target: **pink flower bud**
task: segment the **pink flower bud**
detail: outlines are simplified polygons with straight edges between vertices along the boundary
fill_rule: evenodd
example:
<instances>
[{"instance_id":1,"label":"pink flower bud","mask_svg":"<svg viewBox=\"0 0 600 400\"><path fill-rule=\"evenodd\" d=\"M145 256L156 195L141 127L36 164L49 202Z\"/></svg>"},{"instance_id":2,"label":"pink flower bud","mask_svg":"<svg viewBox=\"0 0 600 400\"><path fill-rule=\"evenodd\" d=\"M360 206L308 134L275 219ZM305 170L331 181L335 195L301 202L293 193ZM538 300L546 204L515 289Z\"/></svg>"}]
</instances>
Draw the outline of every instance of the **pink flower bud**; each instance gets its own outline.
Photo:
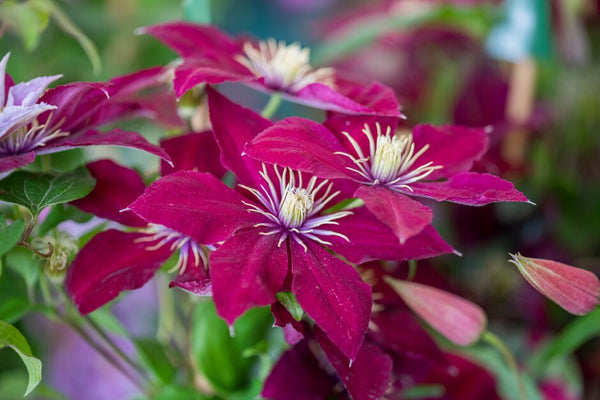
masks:
<instances>
[{"instance_id":1,"label":"pink flower bud","mask_svg":"<svg viewBox=\"0 0 600 400\"><path fill-rule=\"evenodd\" d=\"M397 280L385 276L385 281L399 294L407 305L418 315L446 338L456 344L464 346L470 345L479 339L486 326L486 317L482 309L477 305L458 296L436 288L413 282Z\"/></svg>"},{"instance_id":2,"label":"pink flower bud","mask_svg":"<svg viewBox=\"0 0 600 400\"><path fill-rule=\"evenodd\" d=\"M569 312L578 315L582 315L591 311L599 304L600 288L600 281L596 275L589 271L564 264L555 261L525 257L518 253L516 255L510 254L513 259L508 261L517 266L522 275L534 288Z\"/></svg>"}]
</instances>

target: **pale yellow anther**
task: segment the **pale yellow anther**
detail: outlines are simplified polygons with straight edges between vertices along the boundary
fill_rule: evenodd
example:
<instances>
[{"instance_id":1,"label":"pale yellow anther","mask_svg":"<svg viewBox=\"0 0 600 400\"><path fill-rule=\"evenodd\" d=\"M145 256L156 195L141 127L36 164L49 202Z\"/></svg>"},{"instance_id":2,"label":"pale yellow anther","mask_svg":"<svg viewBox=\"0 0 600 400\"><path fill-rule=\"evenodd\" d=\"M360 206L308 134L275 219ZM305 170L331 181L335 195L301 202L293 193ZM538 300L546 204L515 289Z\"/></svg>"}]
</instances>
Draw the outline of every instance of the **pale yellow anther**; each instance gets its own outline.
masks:
<instances>
[{"instance_id":1,"label":"pale yellow anther","mask_svg":"<svg viewBox=\"0 0 600 400\"><path fill-rule=\"evenodd\" d=\"M312 194L304 188L288 187L285 192L279 208L279 219L287 228L294 228L302 226L307 216L313 208L314 200Z\"/></svg>"}]
</instances>

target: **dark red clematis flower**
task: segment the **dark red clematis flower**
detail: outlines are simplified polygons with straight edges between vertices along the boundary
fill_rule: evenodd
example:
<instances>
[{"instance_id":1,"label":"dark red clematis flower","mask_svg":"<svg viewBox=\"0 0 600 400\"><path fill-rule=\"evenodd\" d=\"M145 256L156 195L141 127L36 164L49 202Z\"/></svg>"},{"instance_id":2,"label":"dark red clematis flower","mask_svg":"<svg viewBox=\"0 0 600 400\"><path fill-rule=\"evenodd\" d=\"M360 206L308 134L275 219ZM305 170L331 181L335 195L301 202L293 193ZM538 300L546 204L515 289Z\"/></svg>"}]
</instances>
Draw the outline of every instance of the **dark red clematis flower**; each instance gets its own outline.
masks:
<instances>
[{"instance_id":1,"label":"dark red clematis flower","mask_svg":"<svg viewBox=\"0 0 600 400\"><path fill-rule=\"evenodd\" d=\"M489 174L469 172L473 164L486 150L488 141L487 135L483 129L448 126L417 125L412 132L396 129L397 119L375 119L371 117L336 116L328 120L322 125L313 121L295 117L280 121L260 134L246 146L245 153L259 160L308 172L325 179L344 179L356 183L354 196L362 199L370 212L392 229L401 243L423 231L432 221L432 211L420 202L413 200L412 196L426 197L441 201L447 201L476 206L498 201L529 201L509 182Z\"/></svg>"},{"instance_id":2,"label":"dark red clematis flower","mask_svg":"<svg viewBox=\"0 0 600 400\"><path fill-rule=\"evenodd\" d=\"M263 91L279 93L288 100L316 108L353 114L374 114L390 116L400 116L399 105L391 89L378 83L365 86L338 77L332 68L313 68L309 63L309 48L303 48L297 43L289 45L272 39L258 42L231 38L212 26L203 26L182 22L174 22L165 24L146 27L139 30L154 36L178 53L183 59L183 63L176 67L174 82L176 94L180 96L193 87L201 83L216 84L229 81L243 83Z\"/></svg>"},{"instance_id":3,"label":"dark red clematis flower","mask_svg":"<svg viewBox=\"0 0 600 400\"><path fill-rule=\"evenodd\" d=\"M136 148L159 156L168 160L167 154L160 148L149 143L138 133L121 130L117 128L107 132L101 132L93 129L98 126L137 112L143 108L133 103L118 99L120 94L127 93L142 76L138 73L115 79L118 83L113 88L111 83L101 83L79 82L64 85L45 91L46 87L61 76L41 77L15 84L6 73L8 54L0 62L0 176L14 169L32 163L37 155L52 153L76 147L95 145L112 145Z\"/></svg>"},{"instance_id":4,"label":"dark red clematis flower","mask_svg":"<svg viewBox=\"0 0 600 400\"><path fill-rule=\"evenodd\" d=\"M236 190L230 189L212 175L188 171L179 172L155 181L129 208L149 222L161 224L191 237L200 244L220 244L209 256L209 266L217 312L230 323L250 307L275 303L277 291L291 290L304 310L322 329L343 354L351 359L356 358L369 320L371 305L371 292L356 270L326 250L331 249L351 259L366 260L377 258L406 259L432 256L451 251L432 228L415 239L414 245L400 246L388 228L361 210L326 212L340 193L332 182L290 170L265 165L241 154L245 143L273 124L252 111L236 105L212 89L207 88L213 130L221 150L221 163L235 174L240 184Z\"/></svg>"}]
</instances>

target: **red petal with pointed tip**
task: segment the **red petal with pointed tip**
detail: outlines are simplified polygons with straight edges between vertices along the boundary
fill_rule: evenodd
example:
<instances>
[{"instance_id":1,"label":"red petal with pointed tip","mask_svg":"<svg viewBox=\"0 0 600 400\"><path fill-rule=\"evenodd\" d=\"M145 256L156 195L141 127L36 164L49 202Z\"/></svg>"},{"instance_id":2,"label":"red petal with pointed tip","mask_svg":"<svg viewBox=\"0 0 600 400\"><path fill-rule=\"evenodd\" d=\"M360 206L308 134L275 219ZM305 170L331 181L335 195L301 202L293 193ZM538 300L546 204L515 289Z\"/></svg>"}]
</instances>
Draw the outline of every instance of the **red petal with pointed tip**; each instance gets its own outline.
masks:
<instances>
[{"instance_id":1,"label":"red petal with pointed tip","mask_svg":"<svg viewBox=\"0 0 600 400\"><path fill-rule=\"evenodd\" d=\"M207 87L207 92L209 104L209 112L214 134L221 151L221 163L235 174L241 183L253 187L258 187L262 181L259 174L262 168L262 163L255 160L246 155L242 155L247 142L255 138L257 134L271 126L273 124L251 110L235 104L212 88Z\"/></svg>"},{"instance_id":2,"label":"red petal with pointed tip","mask_svg":"<svg viewBox=\"0 0 600 400\"><path fill-rule=\"evenodd\" d=\"M363 200L368 210L375 215L378 220L382 222L390 228L402 244L408 239L420 233L427 225L431 224L433 218L432 211L420 202L413 200L406 196L392 191L380 185L368 186L363 185L356 191L355 195Z\"/></svg>"},{"instance_id":3,"label":"red petal with pointed tip","mask_svg":"<svg viewBox=\"0 0 600 400\"><path fill-rule=\"evenodd\" d=\"M297 242L291 241L292 257L292 272L293 276L292 289L304 311L325 331L332 342L350 359L355 359L366 332L371 311L372 301L370 287L364 283L356 270L349 265L334 257L319 246L308 240L304 242L307 247L306 252Z\"/></svg>"},{"instance_id":4,"label":"red petal with pointed tip","mask_svg":"<svg viewBox=\"0 0 600 400\"><path fill-rule=\"evenodd\" d=\"M334 344L330 341L325 333L317 327L315 330L315 336L332 365L351 396L352 400L371 400L380 399L385 393L390 385L393 363L391 357L384 353L375 345L368 343L363 343L355 360L352 362L338 350Z\"/></svg>"},{"instance_id":5,"label":"red petal with pointed tip","mask_svg":"<svg viewBox=\"0 0 600 400\"><path fill-rule=\"evenodd\" d=\"M385 116L398 117L402 116L398 102L393 90L389 87L377 82L367 85L338 77L336 80L336 87L339 92L351 100L369 109L371 113L380 116ZM346 112L344 109L340 111Z\"/></svg>"},{"instance_id":6,"label":"red petal with pointed tip","mask_svg":"<svg viewBox=\"0 0 600 400\"><path fill-rule=\"evenodd\" d=\"M193 238L199 244L213 244L228 239L238 230L245 227L251 227L262 220L254 214L247 211L247 207L241 202L246 200L212 175L190 171L181 171L156 180L129 208L148 222L160 224Z\"/></svg>"},{"instance_id":7,"label":"red petal with pointed tip","mask_svg":"<svg viewBox=\"0 0 600 400\"><path fill-rule=\"evenodd\" d=\"M141 177L136 171L119 165L109 160L101 160L86 165L92 176L96 179L96 184L94 188L86 197L70 202L81 210L91 213L100 217L112 220L128 226L139 227L143 227L147 225L145 221L130 211L120 211L126 208L143 193L146 187Z\"/></svg>"},{"instance_id":8,"label":"red petal with pointed tip","mask_svg":"<svg viewBox=\"0 0 600 400\"><path fill-rule=\"evenodd\" d=\"M186 58L182 64L175 69L174 87L176 95L180 97L190 89L200 84L216 85L225 82L234 82L241 81L254 82L258 80L248 69L227 55L210 55L203 58L198 57Z\"/></svg>"},{"instance_id":9,"label":"red petal with pointed tip","mask_svg":"<svg viewBox=\"0 0 600 400\"><path fill-rule=\"evenodd\" d=\"M160 145L168 154L172 159L173 167L164 161L161 161L161 175L165 176L181 170L192 170L210 173L220 178L225 174L226 170L220 163L220 150L211 131L198 133L192 133L161 140Z\"/></svg>"},{"instance_id":10,"label":"red petal with pointed tip","mask_svg":"<svg viewBox=\"0 0 600 400\"><path fill-rule=\"evenodd\" d=\"M516 202L527 202L528 200L522 193L515 189L512 183L496 176L483 173L467 172L463 172L452 176L448 180L437 182L418 182L410 185L412 191L406 191L407 194L432 198L438 201L449 201L462 204L479 206L494 202L507 201Z\"/></svg>"},{"instance_id":11,"label":"red petal with pointed tip","mask_svg":"<svg viewBox=\"0 0 600 400\"><path fill-rule=\"evenodd\" d=\"M402 298L413 311L446 338L456 344L466 346L476 342L486 328L486 318L482 309L477 305L456 295L425 285L413 282L396 280L388 277L386 281Z\"/></svg>"},{"instance_id":12,"label":"red petal with pointed tip","mask_svg":"<svg viewBox=\"0 0 600 400\"><path fill-rule=\"evenodd\" d=\"M237 233L216 250L210 254L210 273L213 284L214 301L218 312L229 324L251 307L270 304L276 301L275 293L281 288L288 271L288 258L285 244L277 246L279 235L261 235L261 231L256 228Z\"/></svg>"},{"instance_id":13,"label":"red petal with pointed tip","mask_svg":"<svg viewBox=\"0 0 600 400\"><path fill-rule=\"evenodd\" d=\"M600 304L600 281L596 275L589 271L550 260L524 257L517 253L510 262L515 264L523 276L534 288L572 314L583 315L595 309Z\"/></svg>"},{"instance_id":14,"label":"red petal with pointed tip","mask_svg":"<svg viewBox=\"0 0 600 400\"><path fill-rule=\"evenodd\" d=\"M474 162L480 159L487 150L489 142L488 134L483 129L449 125L443 126L424 125L416 125L413 131L413 139L415 146L415 153L428 144L428 149L418 158L415 166L419 166L431 161L435 165L444 167L431 173L427 178L432 181L461 172L470 170Z\"/></svg>"},{"instance_id":15,"label":"red petal with pointed tip","mask_svg":"<svg viewBox=\"0 0 600 400\"><path fill-rule=\"evenodd\" d=\"M346 152L333 134L322 125L313 121L301 118L293 117L278 122L258 135L246 145L245 152L252 157L262 161L279 165L310 173L321 178L330 179L340 178L344 179L361 178L347 169L356 167L354 163L344 156L333 154L337 152Z\"/></svg>"},{"instance_id":16,"label":"red petal with pointed tip","mask_svg":"<svg viewBox=\"0 0 600 400\"><path fill-rule=\"evenodd\" d=\"M122 291L136 289L144 285L154 274L164 261L171 255L171 251L165 246L153 251L147 251L147 242L136 243L136 239L143 238L144 234L123 232L111 229L95 236L81 250L68 268L65 283L66 290L81 313L86 314L100 307L116 297Z\"/></svg>"}]
</instances>

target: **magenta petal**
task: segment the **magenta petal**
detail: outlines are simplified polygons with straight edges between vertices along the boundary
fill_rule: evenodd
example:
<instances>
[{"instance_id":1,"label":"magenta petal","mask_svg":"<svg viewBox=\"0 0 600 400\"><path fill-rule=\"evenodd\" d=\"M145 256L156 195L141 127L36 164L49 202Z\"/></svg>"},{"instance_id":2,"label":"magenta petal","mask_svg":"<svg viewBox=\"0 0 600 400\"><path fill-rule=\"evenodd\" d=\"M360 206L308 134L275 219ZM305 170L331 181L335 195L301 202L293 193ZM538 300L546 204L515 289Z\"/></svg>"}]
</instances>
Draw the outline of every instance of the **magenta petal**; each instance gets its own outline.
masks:
<instances>
[{"instance_id":1,"label":"magenta petal","mask_svg":"<svg viewBox=\"0 0 600 400\"><path fill-rule=\"evenodd\" d=\"M417 125L413 130L413 139L416 151L428 144L428 149L419 157L416 166L423 165L430 161L434 165L444 167L431 173L426 179L435 180L461 172L470 170L474 162L480 159L487 150L490 139L484 129L449 125L445 126Z\"/></svg>"},{"instance_id":2,"label":"magenta petal","mask_svg":"<svg viewBox=\"0 0 600 400\"><path fill-rule=\"evenodd\" d=\"M270 304L276 301L275 294L282 286L288 270L288 258L285 245L278 246L279 235L261 235L258 229L250 229L238 233L228 240L215 251L210 254L210 274L212 279L215 305L219 314L230 324L238 317L251 307Z\"/></svg>"},{"instance_id":3,"label":"magenta petal","mask_svg":"<svg viewBox=\"0 0 600 400\"><path fill-rule=\"evenodd\" d=\"M515 189L512 183L496 176L483 173L467 172L463 172L452 176L446 181L434 182L418 182L410 185L412 191L407 193L417 196L429 197L439 201L449 201L462 204L471 205L482 205L494 202L504 201L527 202L528 200L522 193Z\"/></svg>"},{"instance_id":4,"label":"magenta petal","mask_svg":"<svg viewBox=\"0 0 600 400\"><path fill-rule=\"evenodd\" d=\"M363 200L368 210L380 221L392 229L393 232L399 240L401 244L405 243L407 239L421 232L426 226L430 224L433 218L432 211L420 202L413 200L406 196L392 191L380 185L368 186L363 185L356 191L355 195Z\"/></svg>"},{"instance_id":5,"label":"magenta petal","mask_svg":"<svg viewBox=\"0 0 600 400\"><path fill-rule=\"evenodd\" d=\"M306 252L297 242L292 242L292 290L295 294L299 303L307 314L324 330L329 337L344 354L351 359L355 359L367 328L370 316L372 302L370 286L365 284L356 270L349 265L334 257L319 246L310 241L306 241Z\"/></svg>"},{"instance_id":6,"label":"magenta petal","mask_svg":"<svg viewBox=\"0 0 600 400\"><path fill-rule=\"evenodd\" d=\"M337 152L346 152L332 133L320 124L310 120L293 117L278 122L261 133L246 145L245 152L252 157L262 161L279 165L310 173L321 178L330 179L340 178L345 179L352 178L354 174L347 168L355 168L354 164L346 157L333 154Z\"/></svg>"},{"instance_id":7,"label":"magenta petal","mask_svg":"<svg viewBox=\"0 0 600 400\"><path fill-rule=\"evenodd\" d=\"M370 108L355 102L328 86L320 83L311 83L293 94L287 95L284 97L292 97L295 102L316 108L353 114L363 114L373 112Z\"/></svg>"},{"instance_id":8,"label":"magenta petal","mask_svg":"<svg viewBox=\"0 0 600 400\"><path fill-rule=\"evenodd\" d=\"M336 346L331 342L323 331L317 328L314 335L351 396L352 400L368 400L379 399L384 395L388 388L391 380L393 363L391 357L372 344L364 342L360 348L356 359L352 362L338 350Z\"/></svg>"},{"instance_id":9,"label":"magenta petal","mask_svg":"<svg viewBox=\"0 0 600 400\"><path fill-rule=\"evenodd\" d=\"M174 88L177 96L180 97L188 90L202 83L209 84L217 84L225 82L248 81L256 81L256 77L245 67L228 56L213 58L209 57L199 58L186 58L183 63L176 68L174 80Z\"/></svg>"},{"instance_id":10,"label":"magenta petal","mask_svg":"<svg viewBox=\"0 0 600 400\"><path fill-rule=\"evenodd\" d=\"M29 152L23 154L7 156L0 157L0 178L2 178L4 173L23 166L27 165L31 163L35 160L35 152Z\"/></svg>"},{"instance_id":11,"label":"magenta petal","mask_svg":"<svg viewBox=\"0 0 600 400\"><path fill-rule=\"evenodd\" d=\"M91 213L100 217L112 220L128 226L139 227L143 227L147 225L145 221L130 211L121 211L126 208L143 193L146 187L141 177L136 171L119 165L109 160L101 160L86 165L91 174L96 180L96 184L93 190L86 197L70 202L81 210Z\"/></svg>"},{"instance_id":12,"label":"magenta petal","mask_svg":"<svg viewBox=\"0 0 600 400\"><path fill-rule=\"evenodd\" d=\"M304 339L297 344L291 349L284 353L276 364L265 382L262 393L262 397L274 400L316 400L329 399L334 391L334 387L337 383L336 379L328 374L321 366L319 361L311 349L310 343L309 339Z\"/></svg>"},{"instance_id":13,"label":"magenta petal","mask_svg":"<svg viewBox=\"0 0 600 400\"><path fill-rule=\"evenodd\" d=\"M208 53L220 53L230 55L234 54L241 50L241 44L231 38L212 26L203 26L179 21L145 27L138 30L139 33L144 33L152 35L182 56L186 57Z\"/></svg>"},{"instance_id":14,"label":"magenta petal","mask_svg":"<svg viewBox=\"0 0 600 400\"><path fill-rule=\"evenodd\" d=\"M145 151L155 155L165 160L170 161L168 154L161 148L148 142L145 138L138 133L134 132L126 131L117 128L107 132L103 132L92 130L64 137L53 141L36 151L37 154L46 154L65 150L71 148L98 145L106 145L127 147Z\"/></svg>"},{"instance_id":15,"label":"magenta petal","mask_svg":"<svg viewBox=\"0 0 600 400\"><path fill-rule=\"evenodd\" d=\"M255 214L249 213L246 206L241 202L246 200L212 175L190 171L181 171L157 180L133 203L128 207L134 212L149 222L163 225L193 238L199 244L212 244L225 240L238 230L245 227L251 227L259 221Z\"/></svg>"},{"instance_id":16,"label":"magenta petal","mask_svg":"<svg viewBox=\"0 0 600 400\"><path fill-rule=\"evenodd\" d=\"M171 158L173 166L161 160L161 175L165 176L180 170L192 170L211 173L217 177L221 177L225 174L226 170L220 163L220 150L211 131L207 131L200 133L192 133L161 140L161 146L168 154Z\"/></svg>"},{"instance_id":17,"label":"magenta petal","mask_svg":"<svg viewBox=\"0 0 600 400\"><path fill-rule=\"evenodd\" d=\"M175 278L169 285L169 287L177 287L187 291L188 292L198 296L212 296L212 285L211 280L202 264L198 265L192 265L193 261L191 258L183 274L178 274Z\"/></svg>"},{"instance_id":18,"label":"magenta petal","mask_svg":"<svg viewBox=\"0 0 600 400\"><path fill-rule=\"evenodd\" d=\"M418 234L408 239L402 246L389 227L379 221L363 207L352 210L353 214L340 219L340 225L335 228L337 232L341 233L348 237L349 241L333 236L329 239L332 244L332 249L354 263L360 264L368 261L381 260L399 261L404 260L429 258L444 254L450 253L454 251L439 235L435 229L430 225L426 227Z\"/></svg>"},{"instance_id":19,"label":"magenta petal","mask_svg":"<svg viewBox=\"0 0 600 400\"><path fill-rule=\"evenodd\" d=\"M207 87L210 117L216 139L221 150L221 158L222 164L235 174L241 183L257 188L262 182L259 172L262 168L261 163L243 154L246 143L253 139L259 133L273 124L249 109L244 108L232 102L212 88Z\"/></svg>"},{"instance_id":20,"label":"magenta petal","mask_svg":"<svg viewBox=\"0 0 600 400\"><path fill-rule=\"evenodd\" d=\"M136 239L144 237L144 234L123 232L111 229L95 236L80 251L68 269L65 283L65 287L71 298L81 313L86 314L105 304L116 297L122 291L136 289L144 285L154 274L161 265L171 254L168 247L164 246L154 251L147 250L147 243L136 243Z\"/></svg>"},{"instance_id":21,"label":"magenta petal","mask_svg":"<svg viewBox=\"0 0 600 400\"><path fill-rule=\"evenodd\" d=\"M396 97L392 89L384 85L377 82L367 85L362 84L338 78L336 81L336 87L340 93L355 102L369 109L369 114L375 114L380 116L397 117L401 117L400 108Z\"/></svg>"}]
</instances>

